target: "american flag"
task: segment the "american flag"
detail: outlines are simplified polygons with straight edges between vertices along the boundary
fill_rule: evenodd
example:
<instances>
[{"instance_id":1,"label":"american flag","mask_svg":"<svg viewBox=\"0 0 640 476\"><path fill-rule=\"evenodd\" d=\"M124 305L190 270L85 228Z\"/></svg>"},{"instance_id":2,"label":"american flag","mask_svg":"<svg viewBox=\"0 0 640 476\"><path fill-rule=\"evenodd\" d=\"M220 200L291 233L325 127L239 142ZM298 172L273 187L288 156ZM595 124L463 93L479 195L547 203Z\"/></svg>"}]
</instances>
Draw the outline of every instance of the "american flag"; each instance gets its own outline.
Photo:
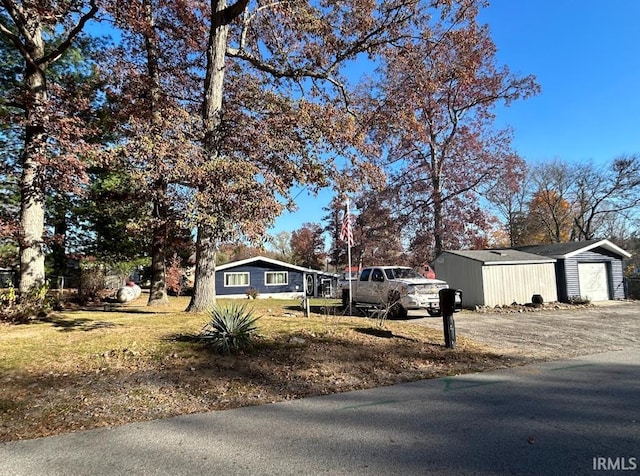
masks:
<instances>
[{"instance_id":1,"label":"american flag","mask_svg":"<svg viewBox=\"0 0 640 476\"><path fill-rule=\"evenodd\" d=\"M343 241L347 242L349 246L354 246L353 230L352 228L355 221L355 216L351 214L345 212L340 233L340 237Z\"/></svg>"}]
</instances>

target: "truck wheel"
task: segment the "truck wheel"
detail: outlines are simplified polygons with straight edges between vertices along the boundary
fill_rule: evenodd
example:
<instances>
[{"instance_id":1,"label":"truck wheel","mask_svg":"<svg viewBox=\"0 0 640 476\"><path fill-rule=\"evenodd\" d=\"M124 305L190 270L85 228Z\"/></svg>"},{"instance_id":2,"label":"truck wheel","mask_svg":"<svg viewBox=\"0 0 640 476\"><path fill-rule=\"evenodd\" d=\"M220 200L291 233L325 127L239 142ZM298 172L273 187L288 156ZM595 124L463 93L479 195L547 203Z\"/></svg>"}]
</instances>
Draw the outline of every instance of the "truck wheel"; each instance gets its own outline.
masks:
<instances>
[{"instance_id":1,"label":"truck wheel","mask_svg":"<svg viewBox=\"0 0 640 476\"><path fill-rule=\"evenodd\" d=\"M441 310L439 309L436 310L432 309L427 309L428 314L432 317L437 317L441 315Z\"/></svg>"},{"instance_id":2,"label":"truck wheel","mask_svg":"<svg viewBox=\"0 0 640 476\"><path fill-rule=\"evenodd\" d=\"M400 302L400 296L398 292L394 291L389 294L387 303L388 307L388 314L389 318L394 319L406 319L408 314L406 309L405 309Z\"/></svg>"},{"instance_id":3,"label":"truck wheel","mask_svg":"<svg viewBox=\"0 0 640 476\"><path fill-rule=\"evenodd\" d=\"M405 319L407 318L408 314L407 310L399 303L395 303L390 309L389 312L389 317L392 319Z\"/></svg>"}]
</instances>

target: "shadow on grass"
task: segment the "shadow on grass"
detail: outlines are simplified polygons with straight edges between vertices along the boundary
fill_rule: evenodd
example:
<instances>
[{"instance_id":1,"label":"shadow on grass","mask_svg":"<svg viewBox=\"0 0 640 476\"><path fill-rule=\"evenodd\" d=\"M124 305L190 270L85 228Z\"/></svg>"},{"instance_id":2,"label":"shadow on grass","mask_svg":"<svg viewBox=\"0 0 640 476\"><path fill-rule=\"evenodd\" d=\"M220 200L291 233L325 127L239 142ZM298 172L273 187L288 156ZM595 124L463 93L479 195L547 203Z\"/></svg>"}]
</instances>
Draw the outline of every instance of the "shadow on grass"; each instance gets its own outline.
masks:
<instances>
[{"instance_id":1,"label":"shadow on grass","mask_svg":"<svg viewBox=\"0 0 640 476\"><path fill-rule=\"evenodd\" d=\"M362 334L370 335L375 337L388 338L393 338L406 340L414 342L417 342L417 340L412 338L396 334L394 335L392 331L387 329L364 327L361 327L353 329Z\"/></svg>"},{"instance_id":2,"label":"shadow on grass","mask_svg":"<svg viewBox=\"0 0 640 476\"><path fill-rule=\"evenodd\" d=\"M178 334L172 334L163 338L164 342L177 342L195 344L200 344L203 342L200 336L196 334L188 333L180 333Z\"/></svg>"},{"instance_id":3,"label":"shadow on grass","mask_svg":"<svg viewBox=\"0 0 640 476\"><path fill-rule=\"evenodd\" d=\"M125 313L140 314L157 314L158 310L152 307L149 307L145 305L131 305L123 304L115 302L105 302L102 306L90 309L94 311L111 312Z\"/></svg>"},{"instance_id":4,"label":"shadow on grass","mask_svg":"<svg viewBox=\"0 0 640 476\"><path fill-rule=\"evenodd\" d=\"M291 311L295 311L302 312L303 310L303 308L301 306L297 305L286 305L281 307L284 310Z\"/></svg>"},{"instance_id":5,"label":"shadow on grass","mask_svg":"<svg viewBox=\"0 0 640 476\"><path fill-rule=\"evenodd\" d=\"M48 317L41 319L41 322L50 323L53 327L65 332L69 332L77 330L86 332L99 329L112 328L119 325L111 322L96 320L85 318L72 318L70 319L66 318Z\"/></svg>"},{"instance_id":6,"label":"shadow on grass","mask_svg":"<svg viewBox=\"0 0 640 476\"><path fill-rule=\"evenodd\" d=\"M388 338L394 338L392 331L384 329L376 328L354 328L355 331L360 333L377 337Z\"/></svg>"},{"instance_id":7,"label":"shadow on grass","mask_svg":"<svg viewBox=\"0 0 640 476\"><path fill-rule=\"evenodd\" d=\"M101 302L81 303L65 302L63 306L58 310L62 312L72 312L76 311L89 312L113 312L139 314L157 314L175 312L170 310L165 310L152 307L142 304L123 304L111 299Z\"/></svg>"},{"instance_id":8,"label":"shadow on grass","mask_svg":"<svg viewBox=\"0 0 640 476\"><path fill-rule=\"evenodd\" d=\"M152 310L140 308L113 308L108 311L113 312L131 314L163 314L175 313L175 311L164 311Z\"/></svg>"},{"instance_id":9,"label":"shadow on grass","mask_svg":"<svg viewBox=\"0 0 640 476\"><path fill-rule=\"evenodd\" d=\"M369 317L362 309L352 306L350 314L349 312L349 308L341 305L314 305L310 305L309 310L312 314L321 315L325 315L345 317ZM283 307L283 309L289 311L294 311L299 313L305 311L300 305L288 305Z\"/></svg>"}]
</instances>

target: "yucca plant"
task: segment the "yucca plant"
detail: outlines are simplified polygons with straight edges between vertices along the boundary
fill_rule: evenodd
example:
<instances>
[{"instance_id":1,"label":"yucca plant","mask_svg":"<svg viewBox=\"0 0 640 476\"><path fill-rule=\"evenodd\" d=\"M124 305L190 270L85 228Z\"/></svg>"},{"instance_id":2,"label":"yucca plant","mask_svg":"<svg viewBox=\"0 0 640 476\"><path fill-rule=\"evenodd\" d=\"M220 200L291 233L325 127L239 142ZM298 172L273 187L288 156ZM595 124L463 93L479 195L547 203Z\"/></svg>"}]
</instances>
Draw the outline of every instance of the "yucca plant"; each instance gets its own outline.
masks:
<instances>
[{"instance_id":1,"label":"yucca plant","mask_svg":"<svg viewBox=\"0 0 640 476\"><path fill-rule=\"evenodd\" d=\"M247 310L245 305L231 304L233 305L222 307L216 306L210 311L211 319L203 328L199 336L201 340L219 352L224 354L233 353L251 347L254 335L257 330L256 322L260 319L254 316L252 310Z\"/></svg>"}]
</instances>

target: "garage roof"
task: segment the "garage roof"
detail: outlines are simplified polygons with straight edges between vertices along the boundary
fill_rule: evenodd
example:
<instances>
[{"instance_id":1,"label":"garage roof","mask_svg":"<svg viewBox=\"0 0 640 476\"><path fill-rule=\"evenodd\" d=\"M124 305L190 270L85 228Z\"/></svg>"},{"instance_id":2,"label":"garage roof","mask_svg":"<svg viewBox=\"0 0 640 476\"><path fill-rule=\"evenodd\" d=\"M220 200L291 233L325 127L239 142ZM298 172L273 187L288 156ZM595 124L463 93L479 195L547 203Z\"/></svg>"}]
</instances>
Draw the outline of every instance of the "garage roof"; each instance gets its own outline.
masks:
<instances>
[{"instance_id":1,"label":"garage roof","mask_svg":"<svg viewBox=\"0 0 640 476\"><path fill-rule=\"evenodd\" d=\"M513 249L498 249L494 250L466 250L446 251L443 253L448 253L464 257L472 260L481 262L485 265L529 264L554 263L556 259L551 258Z\"/></svg>"},{"instance_id":2,"label":"garage roof","mask_svg":"<svg viewBox=\"0 0 640 476\"><path fill-rule=\"evenodd\" d=\"M595 240L576 242L560 243L556 243L518 247L518 249L529 253L534 253L538 255L553 257L559 259L565 259L589 250L600 247L626 258L631 257L631 254L605 239L606 240Z\"/></svg>"}]
</instances>

